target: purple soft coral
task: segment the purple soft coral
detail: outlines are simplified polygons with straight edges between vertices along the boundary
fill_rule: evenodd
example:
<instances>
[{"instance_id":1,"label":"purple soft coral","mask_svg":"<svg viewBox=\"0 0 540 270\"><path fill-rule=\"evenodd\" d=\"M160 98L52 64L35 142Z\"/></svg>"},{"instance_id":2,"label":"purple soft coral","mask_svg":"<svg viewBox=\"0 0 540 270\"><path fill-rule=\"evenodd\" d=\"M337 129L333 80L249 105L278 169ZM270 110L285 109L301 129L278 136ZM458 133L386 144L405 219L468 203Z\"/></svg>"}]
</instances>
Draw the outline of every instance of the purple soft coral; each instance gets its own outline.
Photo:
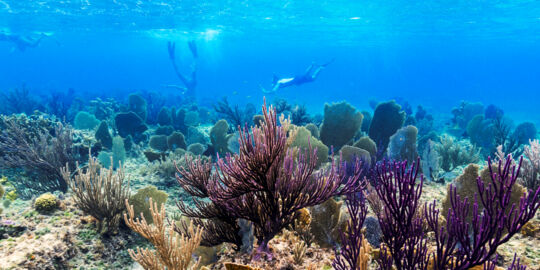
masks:
<instances>
[{"instance_id":1,"label":"purple soft coral","mask_svg":"<svg viewBox=\"0 0 540 270\"><path fill-rule=\"evenodd\" d=\"M422 223L421 214L419 210L419 203L422 192L423 176L421 176L419 182L416 181L418 174L418 162L412 164L410 168L407 167L407 162L396 162L390 163L384 162L376 166L376 173L377 183L375 190L379 199L382 203L382 209L376 213L381 227L384 245L381 249L381 257L378 262L382 269L392 269L392 263L399 269L426 269L428 261L427 247L422 228Z\"/></svg>"},{"instance_id":2,"label":"purple soft coral","mask_svg":"<svg viewBox=\"0 0 540 270\"><path fill-rule=\"evenodd\" d=\"M357 269L357 268L361 263L361 255L363 242L362 229L368 210L363 197L363 194L348 194L346 200L347 208L350 218L347 224L347 230L341 232L341 247L335 250L336 257L332 264L333 267L337 270Z\"/></svg>"},{"instance_id":3,"label":"purple soft coral","mask_svg":"<svg viewBox=\"0 0 540 270\"><path fill-rule=\"evenodd\" d=\"M255 228L255 233L259 245L255 259L263 255L272 256L267 243L284 228L292 223L295 216L295 212L303 208L321 203L333 196L356 192L362 189L362 167L360 161L353 164L354 169L352 174L347 174L346 164L333 162L328 168L315 172L317 161L316 151L309 147L304 153L288 147L288 135L287 124L279 126L277 120L276 113L273 108L267 109L265 104L262 109L264 118L259 127L251 127L251 132L246 128L239 131L239 153L234 155L228 155L224 158L218 157L216 169L217 173L210 173L209 169L203 171L208 173L201 173L196 170L197 166L188 166L185 172L179 171L180 178L185 177L190 178L185 181L179 180L186 187L195 187L210 199L214 205L218 205L227 212L228 217L251 221ZM212 177L210 181L202 180L199 175L206 179ZM197 161L188 161L188 165ZM192 172L195 177L189 177ZM196 187L201 185L205 187Z\"/></svg>"},{"instance_id":4,"label":"purple soft coral","mask_svg":"<svg viewBox=\"0 0 540 270\"><path fill-rule=\"evenodd\" d=\"M428 224L435 233L435 237L437 248L437 253L434 257L435 269L447 269L449 265L453 265L451 269L467 269L474 266L483 264L493 257L498 247L509 240L516 233L533 217L540 206L540 188L534 191L529 191L522 196L519 205L511 204L510 198L514 184L518 178L522 160L521 158L517 168L510 155L504 162L499 160L498 169L495 172L488 157L488 163L491 182L486 185L479 176L477 180L478 193L475 197L473 203L473 218L470 224L466 219L470 206L469 198L461 199L454 186L451 190L451 207L449 211L446 227L439 227L438 212L434 207L435 202L425 208L426 217ZM479 212L479 201L484 207L483 212Z\"/></svg>"}]
</instances>

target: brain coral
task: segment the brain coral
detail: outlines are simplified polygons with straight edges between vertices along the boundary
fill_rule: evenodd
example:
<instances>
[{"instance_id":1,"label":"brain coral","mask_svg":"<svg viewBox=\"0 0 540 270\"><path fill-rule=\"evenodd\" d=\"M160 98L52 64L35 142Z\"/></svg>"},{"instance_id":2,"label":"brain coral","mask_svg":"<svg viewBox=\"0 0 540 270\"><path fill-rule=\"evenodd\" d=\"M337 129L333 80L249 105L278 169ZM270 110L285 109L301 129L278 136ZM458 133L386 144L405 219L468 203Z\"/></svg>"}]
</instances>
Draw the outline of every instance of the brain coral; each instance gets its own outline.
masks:
<instances>
[{"instance_id":1,"label":"brain coral","mask_svg":"<svg viewBox=\"0 0 540 270\"><path fill-rule=\"evenodd\" d=\"M49 193L45 193L47 194L43 194L36 199L34 203L34 205L35 209L39 212L49 212L56 209L57 207L58 202L56 196L53 195Z\"/></svg>"}]
</instances>

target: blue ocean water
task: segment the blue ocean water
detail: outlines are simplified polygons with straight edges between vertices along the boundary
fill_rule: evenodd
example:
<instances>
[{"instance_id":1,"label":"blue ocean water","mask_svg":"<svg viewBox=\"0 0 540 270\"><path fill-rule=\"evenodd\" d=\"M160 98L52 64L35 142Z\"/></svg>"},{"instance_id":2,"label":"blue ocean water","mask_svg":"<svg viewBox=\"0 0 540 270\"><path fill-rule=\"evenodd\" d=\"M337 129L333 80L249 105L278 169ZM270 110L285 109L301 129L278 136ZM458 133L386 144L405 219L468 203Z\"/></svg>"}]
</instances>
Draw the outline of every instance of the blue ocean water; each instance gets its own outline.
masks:
<instances>
[{"instance_id":1,"label":"blue ocean water","mask_svg":"<svg viewBox=\"0 0 540 270\"><path fill-rule=\"evenodd\" d=\"M272 99L277 97L306 105L311 113L322 112L324 102L346 100L358 108L369 108L369 100L385 100L402 97L414 106L421 104L432 112L447 113L462 100L477 101L487 104L495 104L517 121L530 121L540 124L538 109L540 94L540 3L536 1L346 1L340 0L318 1L231 1L128 1L56 0L28 1L0 0L0 29L18 35L35 37L44 31L47 35L37 47L19 51L11 42L0 42L0 92L25 85L34 93L40 94L72 88L80 95L124 98L134 90L152 90L168 95L179 95L178 91L162 86L168 84L180 84L168 59L166 41L176 41L179 66L182 71L188 72L193 61L186 42L195 39L199 48L197 97L199 101L210 103L226 95L232 103L249 103L260 104L264 95L260 90L259 84L269 89L273 74L284 77L302 73L312 62L322 63L335 59L313 83L281 89L277 93L265 96Z\"/></svg>"}]
</instances>

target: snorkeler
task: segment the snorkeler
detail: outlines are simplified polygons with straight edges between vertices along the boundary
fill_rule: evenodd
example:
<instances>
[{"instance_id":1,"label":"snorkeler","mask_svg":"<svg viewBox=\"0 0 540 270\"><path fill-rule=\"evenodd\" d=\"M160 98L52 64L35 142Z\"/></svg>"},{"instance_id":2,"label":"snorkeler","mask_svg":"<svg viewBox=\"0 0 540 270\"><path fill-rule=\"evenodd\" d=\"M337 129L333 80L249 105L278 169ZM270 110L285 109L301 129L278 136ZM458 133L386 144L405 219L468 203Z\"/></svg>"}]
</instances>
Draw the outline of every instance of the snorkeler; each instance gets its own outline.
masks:
<instances>
[{"instance_id":1,"label":"snorkeler","mask_svg":"<svg viewBox=\"0 0 540 270\"><path fill-rule=\"evenodd\" d=\"M180 89L182 93L188 96L193 97L195 96L195 89L197 85L196 74L196 62L193 63L192 68L191 76L187 76L181 73L179 70L175 60L175 43L168 41L168 49L169 57L176 73L184 85L185 86L170 85L166 85L166 87ZM196 61L198 57L196 45L194 41L189 41L188 45L193 56Z\"/></svg>"},{"instance_id":2,"label":"snorkeler","mask_svg":"<svg viewBox=\"0 0 540 270\"><path fill-rule=\"evenodd\" d=\"M23 36L15 34L12 34L6 31L2 30L0 32L0 41L5 41L14 43L19 50L23 52L28 48L33 48L37 47L43 38L47 36L45 33L41 33L40 37L34 38L33 38L29 36Z\"/></svg>"},{"instance_id":3,"label":"snorkeler","mask_svg":"<svg viewBox=\"0 0 540 270\"><path fill-rule=\"evenodd\" d=\"M285 78L279 79L275 74L272 82L272 89L268 90L260 86L261 90L265 93L273 93L282 88L288 87L294 85L303 85L301 84L312 82L316 80L321 70L334 61L334 59L324 64L320 65L313 63L309 66L303 74L290 78Z\"/></svg>"}]
</instances>

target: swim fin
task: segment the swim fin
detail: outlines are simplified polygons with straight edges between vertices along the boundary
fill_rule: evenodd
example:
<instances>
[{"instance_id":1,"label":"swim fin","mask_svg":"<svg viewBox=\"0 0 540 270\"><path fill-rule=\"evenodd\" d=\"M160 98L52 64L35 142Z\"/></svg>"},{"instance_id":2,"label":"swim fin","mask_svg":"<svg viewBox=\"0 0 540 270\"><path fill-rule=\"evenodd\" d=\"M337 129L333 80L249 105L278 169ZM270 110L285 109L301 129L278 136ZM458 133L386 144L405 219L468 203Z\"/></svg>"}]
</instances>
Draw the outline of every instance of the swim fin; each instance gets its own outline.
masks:
<instances>
[{"instance_id":1,"label":"swim fin","mask_svg":"<svg viewBox=\"0 0 540 270\"><path fill-rule=\"evenodd\" d=\"M192 41L188 41L188 45L194 58L198 58L198 54L196 44L194 40L190 40Z\"/></svg>"},{"instance_id":2,"label":"swim fin","mask_svg":"<svg viewBox=\"0 0 540 270\"><path fill-rule=\"evenodd\" d=\"M272 85L274 85L278 82L279 78L276 74L273 74Z\"/></svg>"},{"instance_id":3,"label":"swim fin","mask_svg":"<svg viewBox=\"0 0 540 270\"><path fill-rule=\"evenodd\" d=\"M332 59L324 64L321 65L321 67L325 67L330 64L334 62L335 60L335 58L332 58Z\"/></svg>"}]
</instances>

